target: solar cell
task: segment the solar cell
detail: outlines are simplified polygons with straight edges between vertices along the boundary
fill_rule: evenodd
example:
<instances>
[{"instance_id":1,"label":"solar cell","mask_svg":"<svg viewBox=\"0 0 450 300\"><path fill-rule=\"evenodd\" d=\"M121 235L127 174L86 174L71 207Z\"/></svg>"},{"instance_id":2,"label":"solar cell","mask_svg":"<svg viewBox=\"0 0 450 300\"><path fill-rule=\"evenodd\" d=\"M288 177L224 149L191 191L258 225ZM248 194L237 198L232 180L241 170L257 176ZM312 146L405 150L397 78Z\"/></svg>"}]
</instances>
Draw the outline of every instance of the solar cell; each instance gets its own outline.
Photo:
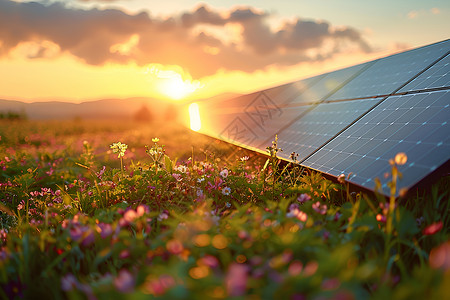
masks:
<instances>
[{"instance_id":1,"label":"solar cell","mask_svg":"<svg viewBox=\"0 0 450 300\"><path fill-rule=\"evenodd\" d=\"M336 176L352 172L351 182L370 189L374 188L374 178L378 177L382 181L384 192L388 194L387 181L383 174L391 170L388 161L400 152L404 152L408 157L408 162L399 168L404 175L403 179L399 184L399 188L412 186L428 174L450 159L450 90L446 90L389 97L311 156L306 159L302 164L308 167Z\"/></svg>"},{"instance_id":2,"label":"solar cell","mask_svg":"<svg viewBox=\"0 0 450 300\"><path fill-rule=\"evenodd\" d=\"M308 106L309 111L302 116L278 134L278 141L279 145L283 150L282 156L288 158L291 152L295 152L299 154L298 160L302 160L312 153L363 114L367 112L372 107L377 104L380 99L366 99L358 101L345 101L326 103L321 103L317 105Z\"/></svg>"},{"instance_id":3,"label":"solar cell","mask_svg":"<svg viewBox=\"0 0 450 300\"><path fill-rule=\"evenodd\" d=\"M448 55L439 61L404 87L398 92L408 92L420 90L446 87L450 87L450 54L446 54Z\"/></svg>"},{"instance_id":4,"label":"solar cell","mask_svg":"<svg viewBox=\"0 0 450 300\"><path fill-rule=\"evenodd\" d=\"M326 100L346 99L350 99L389 95L400 88L415 76L435 62L450 50L450 40L415 49L380 59L375 61L375 63L365 70L355 78Z\"/></svg>"}]
</instances>

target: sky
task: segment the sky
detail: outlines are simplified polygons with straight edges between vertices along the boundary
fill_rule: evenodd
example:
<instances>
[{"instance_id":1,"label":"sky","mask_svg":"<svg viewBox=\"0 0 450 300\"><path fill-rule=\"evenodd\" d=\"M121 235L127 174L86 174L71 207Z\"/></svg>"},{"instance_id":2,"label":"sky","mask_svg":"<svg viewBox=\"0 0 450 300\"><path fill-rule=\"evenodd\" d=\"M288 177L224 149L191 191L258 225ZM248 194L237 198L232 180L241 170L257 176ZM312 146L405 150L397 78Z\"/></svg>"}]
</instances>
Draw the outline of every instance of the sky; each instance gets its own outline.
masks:
<instances>
[{"instance_id":1,"label":"sky","mask_svg":"<svg viewBox=\"0 0 450 300\"><path fill-rule=\"evenodd\" d=\"M79 102L108 98L149 97L163 98L172 101L205 98L224 93L248 93L360 63L449 38L450 18L450 0L388 0L371 1L351 0L241 1L217 0L204 2L184 0L38 0L34 2L0 0L0 99L17 100L28 102L53 100Z\"/></svg>"}]
</instances>

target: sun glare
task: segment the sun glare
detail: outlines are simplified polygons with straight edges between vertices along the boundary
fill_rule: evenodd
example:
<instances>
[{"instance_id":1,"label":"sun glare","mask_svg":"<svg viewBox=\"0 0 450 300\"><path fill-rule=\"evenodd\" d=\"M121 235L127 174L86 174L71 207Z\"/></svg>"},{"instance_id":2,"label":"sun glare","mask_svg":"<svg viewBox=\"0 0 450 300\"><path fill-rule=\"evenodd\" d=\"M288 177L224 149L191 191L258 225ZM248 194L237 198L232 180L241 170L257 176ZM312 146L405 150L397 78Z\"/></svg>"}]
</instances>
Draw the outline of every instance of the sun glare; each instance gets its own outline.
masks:
<instances>
[{"instance_id":1,"label":"sun glare","mask_svg":"<svg viewBox=\"0 0 450 300\"><path fill-rule=\"evenodd\" d=\"M152 66L148 71L157 81L157 88L160 93L174 100L180 100L185 98L203 86L198 80L192 80L189 74L185 74L182 70L178 70L178 67L176 71L170 69L168 70L159 66Z\"/></svg>"},{"instance_id":2,"label":"sun glare","mask_svg":"<svg viewBox=\"0 0 450 300\"><path fill-rule=\"evenodd\" d=\"M191 130L198 131L201 129L201 120L199 111L199 107L197 103L193 103L189 105L190 126Z\"/></svg>"}]
</instances>

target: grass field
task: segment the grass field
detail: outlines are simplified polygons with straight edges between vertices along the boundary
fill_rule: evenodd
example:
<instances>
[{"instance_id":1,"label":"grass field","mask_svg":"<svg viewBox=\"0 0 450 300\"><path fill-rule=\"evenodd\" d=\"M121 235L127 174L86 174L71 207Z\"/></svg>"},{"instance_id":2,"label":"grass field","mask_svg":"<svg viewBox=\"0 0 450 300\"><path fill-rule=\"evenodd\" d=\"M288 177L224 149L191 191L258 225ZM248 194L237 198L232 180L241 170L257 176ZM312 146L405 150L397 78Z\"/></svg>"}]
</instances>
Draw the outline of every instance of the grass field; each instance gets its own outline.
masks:
<instances>
[{"instance_id":1,"label":"grass field","mask_svg":"<svg viewBox=\"0 0 450 300\"><path fill-rule=\"evenodd\" d=\"M276 156L277 144L268 145L268 157L263 157L196 133L172 123L145 124L120 120L102 121L0 121L0 297L6 299L226 299L446 299L450 285L449 180L444 178L430 189L409 198L387 198L351 192L344 176L339 182L332 182L291 162L282 164ZM408 158L400 156L391 164L393 183L398 176L397 166Z\"/></svg>"}]
</instances>

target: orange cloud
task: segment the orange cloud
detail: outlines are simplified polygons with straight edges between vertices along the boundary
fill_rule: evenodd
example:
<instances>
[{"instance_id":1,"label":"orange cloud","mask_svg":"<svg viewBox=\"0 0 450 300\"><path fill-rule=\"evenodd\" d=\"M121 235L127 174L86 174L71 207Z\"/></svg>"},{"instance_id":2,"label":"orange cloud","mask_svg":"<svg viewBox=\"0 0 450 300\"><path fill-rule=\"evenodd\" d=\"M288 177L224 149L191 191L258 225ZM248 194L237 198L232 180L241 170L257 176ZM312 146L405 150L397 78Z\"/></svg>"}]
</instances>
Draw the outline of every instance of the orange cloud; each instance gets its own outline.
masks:
<instances>
[{"instance_id":1,"label":"orange cloud","mask_svg":"<svg viewBox=\"0 0 450 300\"><path fill-rule=\"evenodd\" d=\"M276 30L270 27L267 20L270 14L250 7L236 8L224 11L219 11L203 5L192 11L164 19L150 16L144 12L134 15L126 13L118 9L95 9L85 10L68 7L61 3L46 5L34 2L20 3L7 0L0 0L0 56L8 55L12 50L25 43L31 42L39 44L41 48L28 55L30 58L49 57L46 45L52 45L52 58L56 48L61 53L68 53L91 65L102 65L110 62L118 64L134 63L140 66L156 63L166 65L179 65L195 78L213 75L220 71L237 71L252 72L265 69L270 66L294 65L303 62L316 62L330 58L350 47L364 53L370 52L371 48L357 29L349 27L336 27L325 21L307 20L299 18L283 24ZM228 42L219 34L229 26L240 27L235 33L241 36ZM203 26L214 30L198 30Z\"/></svg>"}]
</instances>

